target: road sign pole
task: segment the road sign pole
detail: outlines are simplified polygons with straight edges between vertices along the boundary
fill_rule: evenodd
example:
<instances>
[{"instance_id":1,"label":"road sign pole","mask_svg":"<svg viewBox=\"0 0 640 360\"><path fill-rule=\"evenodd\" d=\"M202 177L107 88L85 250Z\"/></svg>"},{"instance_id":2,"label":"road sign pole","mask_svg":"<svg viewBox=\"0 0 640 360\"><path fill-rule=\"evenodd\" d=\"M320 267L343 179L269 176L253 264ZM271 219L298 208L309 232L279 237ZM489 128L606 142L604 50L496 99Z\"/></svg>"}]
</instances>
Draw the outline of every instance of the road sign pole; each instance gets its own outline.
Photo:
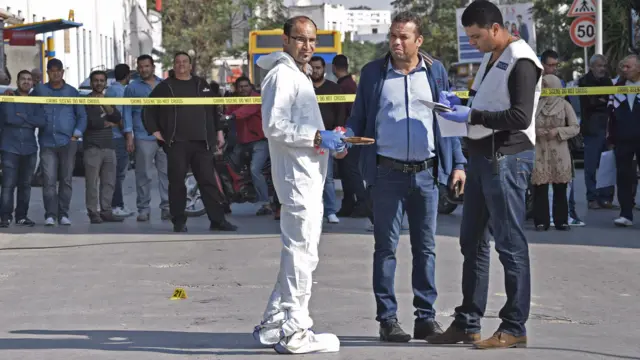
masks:
<instances>
[{"instance_id":1,"label":"road sign pole","mask_svg":"<svg viewBox=\"0 0 640 360\"><path fill-rule=\"evenodd\" d=\"M595 54L603 54L603 0L596 0L596 31Z\"/></svg>"},{"instance_id":2,"label":"road sign pole","mask_svg":"<svg viewBox=\"0 0 640 360\"><path fill-rule=\"evenodd\" d=\"M585 71L585 75L589 70L589 64L588 51L588 47L584 47L584 55Z\"/></svg>"}]
</instances>

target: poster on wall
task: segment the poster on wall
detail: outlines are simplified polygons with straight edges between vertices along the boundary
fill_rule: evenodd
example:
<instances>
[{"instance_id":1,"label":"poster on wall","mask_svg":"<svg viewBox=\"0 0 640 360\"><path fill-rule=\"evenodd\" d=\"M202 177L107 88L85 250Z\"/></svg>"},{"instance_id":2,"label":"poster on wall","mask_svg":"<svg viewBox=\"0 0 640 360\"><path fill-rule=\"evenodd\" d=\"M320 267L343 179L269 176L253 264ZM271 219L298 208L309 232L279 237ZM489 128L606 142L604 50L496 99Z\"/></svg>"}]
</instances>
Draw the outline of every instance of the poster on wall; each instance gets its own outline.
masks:
<instances>
[{"instance_id":1,"label":"poster on wall","mask_svg":"<svg viewBox=\"0 0 640 360\"><path fill-rule=\"evenodd\" d=\"M505 27L512 35L517 36L524 40L536 51L535 20L532 13L533 3L520 3L522 4L504 5L498 5L502 13ZM461 23L461 18L465 8L460 8L456 10L456 20L458 47L458 61L461 63L478 63L482 61L483 54L476 50L473 46L469 44L469 40Z\"/></svg>"}]
</instances>

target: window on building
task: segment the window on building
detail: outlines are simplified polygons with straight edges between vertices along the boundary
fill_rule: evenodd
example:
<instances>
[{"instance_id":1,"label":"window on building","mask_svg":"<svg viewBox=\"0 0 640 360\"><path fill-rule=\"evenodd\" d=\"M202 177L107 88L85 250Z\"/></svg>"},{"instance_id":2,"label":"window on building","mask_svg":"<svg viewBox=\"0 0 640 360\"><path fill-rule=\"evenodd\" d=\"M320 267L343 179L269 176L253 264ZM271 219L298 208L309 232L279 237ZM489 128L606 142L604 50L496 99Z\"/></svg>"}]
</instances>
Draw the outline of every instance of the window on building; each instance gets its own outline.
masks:
<instances>
[{"instance_id":1,"label":"window on building","mask_svg":"<svg viewBox=\"0 0 640 360\"><path fill-rule=\"evenodd\" d=\"M373 28L372 31L373 34L378 34L378 29L377 28Z\"/></svg>"}]
</instances>

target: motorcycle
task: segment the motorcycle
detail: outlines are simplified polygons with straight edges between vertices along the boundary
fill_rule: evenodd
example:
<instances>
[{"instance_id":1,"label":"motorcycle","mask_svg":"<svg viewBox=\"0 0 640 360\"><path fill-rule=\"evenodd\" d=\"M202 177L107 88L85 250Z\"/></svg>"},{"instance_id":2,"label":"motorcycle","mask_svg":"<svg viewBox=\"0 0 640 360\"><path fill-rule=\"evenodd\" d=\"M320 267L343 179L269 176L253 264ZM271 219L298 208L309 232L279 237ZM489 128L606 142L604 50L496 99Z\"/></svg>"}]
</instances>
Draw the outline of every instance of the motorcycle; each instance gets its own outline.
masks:
<instances>
[{"instance_id":1,"label":"motorcycle","mask_svg":"<svg viewBox=\"0 0 640 360\"><path fill-rule=\"evenodd\" d=\"M216 155L215 164L215 169L216 182L223 195L227 200L226 207L228 212L230 212L229 204L236 203L255 203L257 196L252 180L250 168L251 151L244 151L239 158L237 164L232 157L233 149L228 146L222 153ZM206 213L197 182L192 172L189 172L185 179L185 183L187 190L187 201L185 212L188 217L199 217ZM263 168L262 172L267 182L269 195L273 200L275 192L271 176L271 167L270 160L267 160ZM271 206L275 210L275 203Z\"/></svg>"}]
</instances>

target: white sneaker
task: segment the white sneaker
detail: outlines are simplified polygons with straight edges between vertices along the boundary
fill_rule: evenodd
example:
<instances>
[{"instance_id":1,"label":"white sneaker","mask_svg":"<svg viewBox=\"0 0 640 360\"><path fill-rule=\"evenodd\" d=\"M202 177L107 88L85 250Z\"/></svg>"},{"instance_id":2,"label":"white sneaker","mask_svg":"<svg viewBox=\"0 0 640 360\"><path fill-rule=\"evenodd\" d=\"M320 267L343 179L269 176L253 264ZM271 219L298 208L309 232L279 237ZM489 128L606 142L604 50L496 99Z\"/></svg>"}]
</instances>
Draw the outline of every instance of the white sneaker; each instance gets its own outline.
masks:
<instances>
[{"instance_id":1,"label":"white sneaker","mask_svg":"<svg viewBox=\"0 0 640 360\"><path fill-rule=\"evenodd\" d=\"M48 217L45 221L45 226L55 226L56 224L56 222L54 218L50 217Z\"/></svg>"},{"instance_id":2,"label":"white sneaker","mask_svg":"<svg viewBox=\"0 0 640 360\"><path fill-rule=\"evenodd\" d=\"M70 226L71 224L71 222L69 218L67 217L62 217L59 222L60 224L61 225L66 226Z\"/></svg>"},{"instance_id":3,"label":"white sneaker","mask_svg":"<svg viewBox=\"0 0 640 360\"><path fill-rule=\"evenodd\" d=\"M311 329L300 331L288 337L284 338L274 346L275 351L281 354L296 354L319 353L338 352L340 347L340 341L336 335L327 333L323 334L315 334Z\"/></svg>"},{"instance_id":4,"label":"white sneaker","mask_svg":"<svg viewBox=\"0 0 640 360\"><path fill-rule=\"evenodd\" d=\"M615 225L621 227L629 227L633 225L633 222L630 220L624 217L620 217L616 219L615 218L614 223Z\"/></svg>"},{"instance_id":5,"label":"white sneaker","mask_svg":"<svg viewBox=\"0 0 640 360\"><path fill-rule=\"evenodd\" d=\"M117 207L112 210L112 214L115 216L122 217L128 217L134 214L133 213L133 212L125 207L126 208L124 208Z\"/></svg>"},{"instance_id":6,"label":"white sneaker","mask_svg":"<svg viewBox=\"0 0 640 360\"><path fill-rule=\"evenodd\" d=\"M332 224L338 224L340 221L338 217L334 214L330 214L332 215L327 216L328 222Z\"/></svg>"}]
</instances>

